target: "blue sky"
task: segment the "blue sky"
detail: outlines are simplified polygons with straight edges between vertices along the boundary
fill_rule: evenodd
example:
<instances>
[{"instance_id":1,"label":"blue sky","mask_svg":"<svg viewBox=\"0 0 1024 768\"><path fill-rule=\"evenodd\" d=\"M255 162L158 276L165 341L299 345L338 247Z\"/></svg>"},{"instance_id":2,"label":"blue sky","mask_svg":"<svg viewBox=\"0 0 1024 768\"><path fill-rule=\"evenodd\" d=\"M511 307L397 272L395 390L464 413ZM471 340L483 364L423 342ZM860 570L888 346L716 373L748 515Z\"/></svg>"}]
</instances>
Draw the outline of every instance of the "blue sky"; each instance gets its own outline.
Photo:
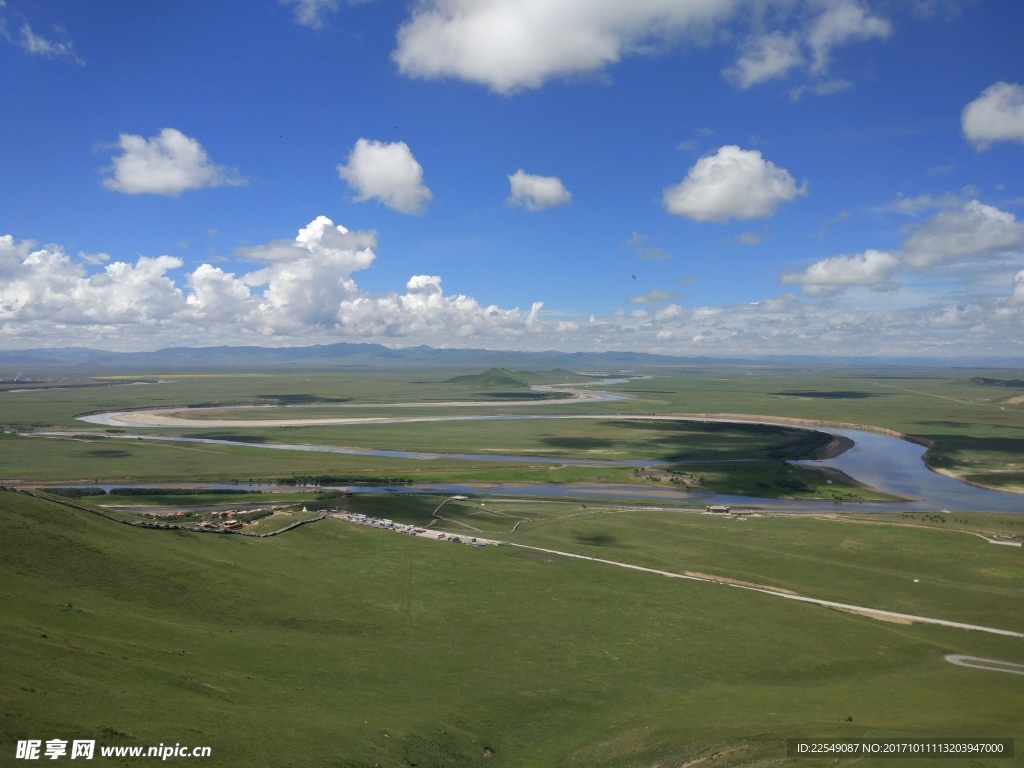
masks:
<instances>
[{"instance_id":1,"label":"blue sky","mask_svg":"<svg viewBox=\"0 0 1024 768\"><path fill-rule=\"evenodd\" d=\"M221 343L283 345L353 341L529 349L633 349L678 354L1024 355L1024 58L1020 51L1024 3L958 0L428 0L408 4L335 0L239 2L64 2L0 0L0 179L0 346L13 347L84 345L122 350Z\"/></svg>"}]
</instances>

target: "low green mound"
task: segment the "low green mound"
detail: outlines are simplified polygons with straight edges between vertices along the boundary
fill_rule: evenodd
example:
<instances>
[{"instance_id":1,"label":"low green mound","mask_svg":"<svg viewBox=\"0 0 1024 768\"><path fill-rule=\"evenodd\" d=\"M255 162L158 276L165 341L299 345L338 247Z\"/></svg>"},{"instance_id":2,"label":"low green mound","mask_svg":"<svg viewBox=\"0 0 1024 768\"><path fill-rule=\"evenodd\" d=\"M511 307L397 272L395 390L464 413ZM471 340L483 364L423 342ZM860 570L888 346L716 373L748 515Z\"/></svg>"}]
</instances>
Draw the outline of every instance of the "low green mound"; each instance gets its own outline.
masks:
<instances>
[{"instance_id":1,"label":"low green mound","mask_svg":"<svg viewBox=\"0 0 1024 768\"><path fill-rule=\"evenodd\" d=\"M501 387L528 388L528 383L515 375L512 371L504 368L492 368L479 374L463 375L452 377L446 380L446 383L469 385L480 387Z\"/></svg>"},{"instance_id":2,"label":"low green mound","mask_svg":"<svg viewBox=\"0 0 1024 768\"><path fill-rule=\"evenodd\" d=\"M973 384L1012 388L1024 388L1024 380L1016 379L1002 379L982 377L971 377L968 381Z\"/></svg>"}]
</instances>

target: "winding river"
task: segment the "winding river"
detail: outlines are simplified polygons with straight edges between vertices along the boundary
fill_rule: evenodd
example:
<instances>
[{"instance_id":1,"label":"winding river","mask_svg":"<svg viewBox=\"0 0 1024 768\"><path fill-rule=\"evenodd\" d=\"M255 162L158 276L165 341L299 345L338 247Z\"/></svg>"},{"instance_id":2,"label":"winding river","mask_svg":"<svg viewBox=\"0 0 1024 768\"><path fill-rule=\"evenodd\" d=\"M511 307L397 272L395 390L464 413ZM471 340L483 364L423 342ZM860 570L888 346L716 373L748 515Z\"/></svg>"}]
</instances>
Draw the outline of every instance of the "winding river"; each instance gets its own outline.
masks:
<instances>
[{"instance_id":1,"label":"winding river","mask_svg":"<svg viewBox=\"0 0 1024 768\"><path fill-rule=\"evenodd\" d=\"M900 503L810 502L690 493L669 488L573 484L500 484L487 487L488 494L641 498L665 501L699 500L708 503L748 504L767 508L820 509L823 505L874 510L931 509L1024 512L1024 496L979 488L929 470L922 459L926 448L894 436L863 430L809 425L805 422L700 416L619 414L530 414L299 418L277 419L189 419L179 414L201 410L224 411L228 408L198 409L177 407L146 410L97 413L80 416L80 420L109 427L130 428L152 427L241 429L292 426L380 424L459 421L585 419L700 421L785 426L814 430L848 438L854 445L834 458L792 463L836 469L867 485L914 501ZM654 460L607 460L529 455L413 452L281 443L264 443L146 434L148 440L233 445L274 450L305 451L422 460L468 460L486 462L640 467L664 463ZM535 401L362 404L337 404L336 408L491 407L504 405L535 406L605 402L629 399L627 395L577 388L621 383L626 380L612 378L568 386L533 386L536 391L566 393L570 397ZM425 488L454 493L482 491L480 486L431 484Z\"/></svg>"}]
</instances>

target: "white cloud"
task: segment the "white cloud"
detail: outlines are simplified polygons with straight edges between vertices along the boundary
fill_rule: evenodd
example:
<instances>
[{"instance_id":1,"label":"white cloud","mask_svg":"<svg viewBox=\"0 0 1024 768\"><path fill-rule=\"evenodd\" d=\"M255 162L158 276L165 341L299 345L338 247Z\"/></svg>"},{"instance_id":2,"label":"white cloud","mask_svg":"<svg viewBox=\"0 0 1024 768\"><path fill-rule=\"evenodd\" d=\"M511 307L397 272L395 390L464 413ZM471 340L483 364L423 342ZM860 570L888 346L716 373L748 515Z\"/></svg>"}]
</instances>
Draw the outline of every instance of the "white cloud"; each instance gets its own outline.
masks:
<instances>
[{"instance_id":1,"label":"white cloud","mask_svg":"<svg viewBox=\"0 0 1024 768\"><path fill-rule=\"evenodd\" d=\"M1014 289L1012 294L1008 301L1010 306L1024 306L1024 270L1020 270L1014 277Z\"/></svg>"},{"instance_id":2,"label":"white cloud","mask_svg":"<svg viewBox=\"0 0 1024 768\"><path fill-rule=\"evenodd\" d=\"M757 309L760 313L772 315L776 315L790 313L800 303L795 295L789 292L784 292L778 296L770 298L757 303Z\"/></svg>"},{"instance_id":3,"label":"white cloud","mask_svg":"<svg viewBox=\"0 0 1024 768\"><path fill-rule=\"evenodd\" d=\"M129 324L136 327L156 324L169 317L183 305L183 295L166 273L182 266L181 260L170 256L140 257L134 265L118 262L110 263L101 271L89 276L83 264L73 260L57 246L38 247L31 241L16 243L10 235L0 237L0 320L5 324L88 324L92 325Z\"/></svg>"},{"instance_id":4,"label":"white cloud","mask_svg":"<svg viewBox=\"0 0 1024 768\"><path fill-rule=\"evenodd\" d=\"M781 284L799 284L803 293L814 296L834 295L851 286L875 286L886 283L900 265L900 260L896 255L872 249L853 256L841 255L821 260L809 266L802 273L789 273L782 275Z\"/></svg>"},{"instance_id":5,"label":"white cloud","mask_svg":"<svg viewBox=\"0 0 1024 768\"><path fill-rule=\"evenodd\" d=\"M649 245L650 237L633 231L630 238L625 241L622 246L632 249L636 258L645 261L660 261L670 259L671 255L659 247Z\"/></svg>"},{"instance_id":6,"label":"white cloud","mask_svg":"<svg viewBox=\"0 0 1024 768\"><path fill-rule=\"evenodd\" d=\"M241 275L205 263L183 276L187 291L178 287L167 273L183 266L181 260L171 256L140 257L134 265L118 261L90 276L84 263L72 259L55 245L39 249L30 241L15 243L11 236L0 237L0 338L53 338L62 334L77 344L87 339L105 346L124 340L137 345L140 338L178 344L189 342L200 345L229 341L306 343L341 338L376 340L399 339L415 343L449 344L453 341L512 340L528 336L540 327L541 302L534 302L527 311L484 305L465 295L444 295L439 276L415 275L406 284L405 293L374 294L359 289L351 275L373 264L375 233L350 232L322 215L298 232L294 240L281 240L241 250L243 258L264 263L260 269Z\"/></svg>"},{"instance_id":7,"label":"white cloud","mask_svg":"<svg viewBox=\"0 0 1024 768\"><path fill-rule=\"evenodd\" d=\"M329 13L338 11L339 0L278 0L283 5L294 6L294 15L297 23L314 29L321 29L324 25L324 16Z\"/></svg>"},{"instance_id":8,"label":"white cloud","mask_svg":"<svg viewBox=\"0 0 1024 768\"><path fill-rule=\"evenodd\" d=\"M780 32L774 32L749 39L741 56L733 67L722 71L723 75L742 89L746 89L753 85L771 79L784 77L791 69L801 64L803 60L798 41L795 35L785 35Z\"/></svg>"},{"instance_id":9,"label":"white cloud","mask_svg":"<svg viewBox=\"0 0 1024 768\"><path fill-rule=\"evenodd\" d=\"M806 68L812 76L812 82L794 87L789 94L791 100L798 101L806 94L824 96L841 92L853 86L850 81L837 78L825 79L829 68L832 50L838 46L854 41L888 38L892 33L892 25L885 19L872 15L859 0L819 0L806 6L825 8L814 18L787 31L759 32L747 38L734 65L721 71L724 77L742 90L769 80L783 78L796 68ZM776 18L781 21L789 11L796 8L798 4L775 3Z\"/></svg>"},{"instance_id":10,"label":"white cloud","mask_svg":"<svg viewBox=\"0 0 1024 768\"><path fill-rule=\"evenodd\" d=\"M805 93L809 93L813 95L822 96L830 95L844 91L852 87L851 81L840 79L831 79L807 85L802 85L792 89L789 95L792 101L799 101Z\"/></svg>"},{"instance_id":11,"label":"white cloud","mask_svg":"<svg viewBox=\"0 0 1024 768\"><path fill-rule=\"evenodd\" d=\"M352 277L375 262L374 233L350 232L321 216L290 239L246 248L243 257L260 262L255 270L242 275L207 263L185 272L180 258L161 256L95 266L67 254L59 247L0 237L0 343L5 349L73 345L127 349L224 344L303 345L343 340L380 342L394 346L428 345L501 349L627 350L686 355L828 354L914 356L1024 355L1024 272L1018 265L976 294L901 291L898 300L857 291L806 304L789 293L743 304L699 307L689 312L657 291L649 293L629 311L589 317L546 311L539 301L524 309L492 306L462 294L445 294L439 275L415 274L400 289L376 294L359 288ZM834 259L826 272L831 285L868 283L886 271L869 269L869 254L847 258L846 271Z\"/></svg>"},{"instance_id":12,"label":"white cloud","mask_svg":"<svg viewBox=\"0 0 1024 768\"><path fill-rule=\"evenodd\" d=\"M360 138L350 152L347 164L337 166L338 175L357 193L356 201L361 202L376 199L391 209L408 214L421 214L433 195L423 182L423 169L404 142L387 143Z\"/></svg>"},{"instance_id":13,"label":"white cloud","mask_svg":"<svg viewBox=\"0 0 1024 768\"><path fill-rule=\"evenodd\" d=\"M84 263L92 265L98 265L106 262L110 260L110 255L102 252L94 253L87 253L79 250L78 257Z\"/></svg>"},{"instance_id":14,"label":"white cloud","mask_svg":"<svg viewBox=\"0 0 1024 768\"><path fill-rule=\"evenodd\" d=\"M772 215L781 203L786 202L806 193L806 182L799 187L789 172L764 159L759 151L742 149L734 145L720 147L716 154L702 158L690 169L686 178L680 184L663 190L663 202L668 212L701 221L725 221L732 218L741 219L765 218Z\"/></svg>"},{"instance_id":15,"label":"white cloud","mask_svg":"<svg viewBox=\"0 0 1024 768\"><path fill-rule=\"evenodd\" d=\"M966 204L962 210L941 211L910 235L903 243L907 263L916 267L927 267L948 262L965 261L981 256L1003 253L1019 249L1024 245L1024 223L1017 221L1013 214L973 200Z\"/></svg>"},{"instance_id":16,"label":"white cloud","mask_svg":"<svg viewBox=\"0 0 1024 768\"><path fill-rule=\"evenodd\" d=\"M654 305L672 300L678 297L680 294L672 294L661 289L653 288L645 294L638 295L630 298L629 302L635 304L641 304Z\"/></svg>"},{"instance_id":17,"label":"white cloud","mask_svg":"<svg viewBox=\"0 0 1024 768\"><path fill-rule=\"evenodd\" d=\"M214 164L198 141L172 128L165 128L156 136L146 139L138 135L120 134L118 144L124 153L113 158L111 169L113 175L103 180L103 185L109 189L128 194L152 194L175 196L186 190L227 185L238 186L248 183L234 171Z\"/></svg>"},{"instance_id":18,"label":"white cloud","mask_svg":"<svg viewBox=\"0 0 1024 768\"><path fill-rule=\"evenodd\" d=\"M734 238L733 241L739 244L748 245L756 245L760 243L763 238L761 234L754 232L747 231L742 233Z\"/></svg>"},{"instance_id":19,"label":"white cloud","mask_svg":"<svg viewBox=\"0 0 1024 768\"><path fill-rule=\"evenodd\" d=\"M84 62L75 51L73 42L69 39L59 40L52 40L36 34L31 29L28 23L24 23L21 28L18 43L27 52L54 59L61 58L67 59L79 65L84 65Z\"/></svg>"},{"instance_id":20,"label":"white cloud","mask_svg":"<svg viewBox=\"0 0 1024 768\"><path fill-rule=\"evenodd\" d=\"M904 214L913 215L925 210L957 208L964 204L964 199L958 195L950 192L946 192L939 196L936 196L926 193L914 197L898 196L888 207L893 211Z\"/></svg>"},{"instance_id":21,"label":"white cloud","mask_svg":"<svg viewBox=\"0 0 1024 768\"><path fill-rule=\"evenodd\" d=\"M729 0L455 0L420 0L398 31L397 47L391 55L403 75L431 79L451 77L484 85L496 92L506 94L543 85L548 79L598 72L628 56L648 54L687 39L701 43L736 37L736 31L718 29L753 5L755 13L741 15L756 27L741 47L736 63L721 73L741 89L784 75L805 64L817 78L827 71L832 49L846 43L890 36L893 27L887 20L871 14L859 0L816 0L812 2ZM765 31L756 26L770 4L772 19L790 28ZM816 94L834 93L850 84L836 80L808 87ZM802 6L823 10L810 20Z\"/></svg>"},{"instance_id":22,"label":"white cloud","mask_svg":"<svg viewBox=\"0 0 1024 768\"><path fill-rule=\"evenodd\" d=\"M342 226L336 226L327 216L318 216L314 221L300 230L294 239L275 240L263 245L238 248L239 254L248 260L269 263L306 258L311 255L341 262L347 271L351 272L367 268L375 258L371 249L377 246L377 231L351 232Z\"/></svg>"},{"instance_id":23,"label":"white cloud","mask_svg":"<svg viewBox=\"0 0 1024 768\"><path fill-rule=\"evenodd\" d=\"M550 78L594 71L645 48L645 44L703 29L730 16L740 3L736 0L518 0L422 0L398 31L398 45L392 56L403 74L424 78L454 77L488 86L498 93L509 93L524 88L537 88Z\"/></svg>"},{"instance_id":24,"label":"white cloud","mask_svg":"<svg viewBox=\"0 0 1024 768\"><path fill-rule=\"evenodd\" d=\"M992 143L999 141L1015 141L1024 143L1024 86L1015 83L997 82L988 88L976 99L968 104L963 110L961 118L962 129L966 138L979 150L987 149Z\"/></svg>"},{"instance_id":25,"label":"white cloud","mask_svg":"<svg viewBox=\"0 0 1024 768\"><path fill-rule=\"evenodd\" d=\"M886 39L892 34L892 25L887 20L871 15L858 0L832 0L826 9L813 23L808 33L808 41L813 55L812 72L820 73L827 71L830 61L831 50L835 47L853 40Z\"/></svg>"},{"instance_id":26,"label":"white cloud","mask_svg":"<svg viewBox=\"0 0 1024 768\"><path fill-rule=\"evenodd\" d=\"M508 176L510 187L510 194L506 203L513 206L521 206L530 211L537 211L571 202L571 194L564 186L560 178L527 174L524 170L520 169L513 174Z\"/></svg>"}]
</instances>

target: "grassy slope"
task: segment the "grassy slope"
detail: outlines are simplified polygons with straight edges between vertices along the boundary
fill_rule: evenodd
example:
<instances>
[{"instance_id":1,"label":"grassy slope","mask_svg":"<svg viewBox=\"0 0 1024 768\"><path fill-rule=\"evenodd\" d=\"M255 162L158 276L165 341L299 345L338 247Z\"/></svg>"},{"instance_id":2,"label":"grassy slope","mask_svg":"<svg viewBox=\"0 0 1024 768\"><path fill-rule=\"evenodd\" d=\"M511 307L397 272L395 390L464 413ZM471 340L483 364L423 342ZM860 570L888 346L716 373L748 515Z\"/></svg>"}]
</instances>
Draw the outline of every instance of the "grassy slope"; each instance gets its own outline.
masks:
<instances>
[{"instance_id":1,"label":"grassy slope","mask_svg":"<svg viewBox=\"0 0 1024 768\"><path fill-rule=\"evenodd\" d=\"M780 764L784 737L798 735L975 735L1024 737L1019 679L955 667L941 661L943 651L1024 661L1021 641L943 629L892 625L713 585L677 582L583 562L551 564L522 559L506 548L467 549L325 520L270 540L138 530L21 496L0 492L0 640L3 644L0 739L8 755L16 738L95 737L105 744L208 743L215 755L203 764L239 766L627 766L672 765L723 751L715 765ZM923 532L917 546L926 548L936 534Z\"/></svg>"}]
</instances>

